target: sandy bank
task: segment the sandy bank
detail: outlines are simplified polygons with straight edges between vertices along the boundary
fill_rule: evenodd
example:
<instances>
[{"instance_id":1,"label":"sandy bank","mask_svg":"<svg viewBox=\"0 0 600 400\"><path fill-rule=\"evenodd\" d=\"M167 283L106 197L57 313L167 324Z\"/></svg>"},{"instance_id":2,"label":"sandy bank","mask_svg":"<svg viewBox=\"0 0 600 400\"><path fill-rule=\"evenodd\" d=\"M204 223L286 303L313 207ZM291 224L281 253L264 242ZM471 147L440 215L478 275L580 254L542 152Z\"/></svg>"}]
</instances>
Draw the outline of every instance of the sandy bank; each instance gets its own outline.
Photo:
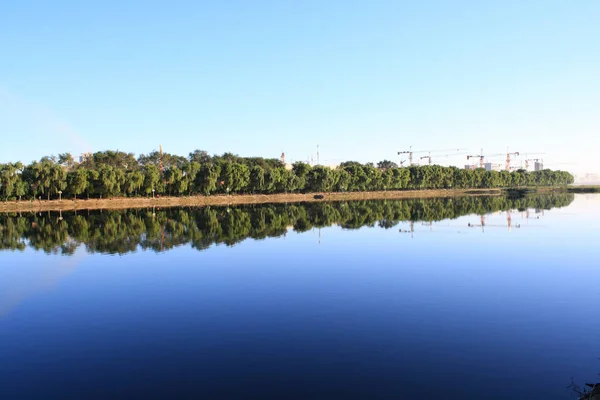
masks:
<instances>
[{"instance_id":1,"label":"sandy bank","mask_svg":"<svg viewBox=\"0 0 600 400\"><path fill-rule=\"evenodd\" d=\"M141 198L80 199L74 200L73 199L32 201L28 200L18 201L0 202L0 212L31 211L60 210L144 208L155 206L160 207L224 205L303 202L318 201L332 201L378 199L395 199L445 197L488 195L499 195L503 192L499 189L455 189L447 190L439 189L435 190L378 191L374 192L320 193L324 199L315 198L316 193L302 194L237 195L191 196L175 197Z\"/></svg>"}]
</instances>

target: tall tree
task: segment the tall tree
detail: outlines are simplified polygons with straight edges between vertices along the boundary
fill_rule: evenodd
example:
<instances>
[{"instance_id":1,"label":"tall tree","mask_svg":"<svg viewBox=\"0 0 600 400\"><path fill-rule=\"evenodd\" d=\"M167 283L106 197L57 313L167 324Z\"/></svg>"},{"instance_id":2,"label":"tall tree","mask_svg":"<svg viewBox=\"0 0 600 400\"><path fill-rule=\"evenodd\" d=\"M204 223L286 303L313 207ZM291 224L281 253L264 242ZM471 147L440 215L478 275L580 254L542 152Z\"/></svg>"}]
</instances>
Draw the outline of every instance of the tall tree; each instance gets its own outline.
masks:
<instances>
[{"instance_id":1,"label":"tall tree","mask_svg":"<svg viewBox=\"0 0 600 400\"><path fill-rule=\"evenodd\" d=\"M265 191L265 171L260 165L256 165L251 168L250 173L250 190L254 193L259 193Z\"/></svg>"},{"instance_id":2,"label":"tall tree","mask_svg":"<svg viewBox=\"0 0 600 400\"><path fill-rule=\"evenodd\" d=\"M201 150L194 150L193 152L189 153L189 154L188 158L190 162L195 162L199 164L207 163L211 163L212 159L210 155L205 151Z\"/></svg>"},{"instance_id":3,"label":"tall tree","mask_svg":"<svg viewBox=\"0 0 600 400\"><path fill-rule=\"evenodd\" d=\"M73 195L76 200L77 196L85 192L88 187L89 182L88 181L89 171L83 168L79 168L79 169L67 172L67 184L68 192Z\"/></svg>"},{"instance_id":4,"label":"tall tree","mask_svg":"<svg viewBox=\"0 0 600 400\"><path fill-rule=\"evenodd\" d=\"M377 163L377 168L381 169L385 169L398 168L398 165L395 163L391 161L387 160L384 160Z\"/></svg>"},{"instance_id":5,"label":"tall tree","mask_svg":"<svg viewBox=\"0 0 600 400\"><path fill-rule=\"evenodd\" d=\"M40 194L45 195L49 201L51 196L66 188L66 170L56 163L52 162L50 158L44 158L39 162L35 162L31 164L25 169L24 173L34 189L33 194L35 195Z\"/></svg>"},{"instance_id":6,"label":"tall tree","mask_svg":"<svg viewBox=\"0 0 600 400\"><path fill-rule=\"evenodd\" d=\"M111 196L117 196L121 194L121 187L123 184L125 179L125 175L123 170L119 168L108 165L102 165L99 170L100 188L101 194L105 195L106 197Z\"/></svg>"},{"instance_id":7,"label":"tall tree","mask_svg":"<svg viewBox=\"0 0 600 400\"><path fill-rule=\"evenodd\" d=\"M135 170L133 171L128 171L126 175L125 184L123 188L125 192L130 196L138 195L139 192L143 185L145 177L143 172L140 170Z\"/></svg>"},{"instance_id":8,"label":"tall tree","mask_svg":"<svg viewBox=\"0 0 600 400\"><path fill-rule=\"evenodd\" d=\"M18 184L22 178L20 176L22 168L22 163L8 163L6 164L0 164L0 195L7 200L14 195Z\"/></svg>"},{"instance_id":9,"label":"tall tree","mask_svg":"<svg viewBox=\"0 0 600 400\"><path fill-rule=\"evenodd\" d=\"M292 170L298 179L297 188L300 192L304 191L307 185L307 181L311 168L309 164L301 162L297 162L293 164Z\"/></svg>"},{"instance_id":10,"label":"tall tree","mask_svg":"<svg viewBox=\"0 0 600 400\"><path fill-rule=\"evenodd\" d=\"M160 189L160 172L157 166L153 164L149 164L144 167L144 182L142 187L145 194L148 195L155 193Z\"/></svg>"},{"instance_id":11,"label":"tall tree","mask_svg":"<svg viewBox=\"0 0 600 400\"><path fill-rule=\"evenodd\" d=\"M58 161L59 164L68 170L70 170L74 167L75 163L75 161L73 157L69 152L65 153L59 154Z\"/></svg>"}]
</instances>

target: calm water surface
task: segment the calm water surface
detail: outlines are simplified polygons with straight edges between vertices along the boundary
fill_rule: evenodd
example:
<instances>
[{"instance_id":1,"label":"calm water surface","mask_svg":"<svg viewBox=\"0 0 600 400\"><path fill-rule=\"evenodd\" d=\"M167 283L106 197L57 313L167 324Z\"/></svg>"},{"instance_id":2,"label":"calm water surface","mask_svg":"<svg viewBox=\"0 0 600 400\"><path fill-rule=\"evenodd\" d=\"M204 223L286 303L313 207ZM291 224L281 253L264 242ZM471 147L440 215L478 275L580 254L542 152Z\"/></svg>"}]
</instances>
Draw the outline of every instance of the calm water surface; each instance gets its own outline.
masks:
<instances>
[{"instance_id":1,"label":"calm water surface","mask_svg":"<svg viewBox=\"0 0 600 400\"><path fill-rule=\"evenodd\" d=\"M595 380L600 369L600 320L597 315L600 298L600 195L558 195L515 200L496 198L364 202L92 212L0 214L0 399L129 399L133 398L222 399L426 399L570 399L568 384L572 375L578 383Z\"/></svg>"}]
</instances>

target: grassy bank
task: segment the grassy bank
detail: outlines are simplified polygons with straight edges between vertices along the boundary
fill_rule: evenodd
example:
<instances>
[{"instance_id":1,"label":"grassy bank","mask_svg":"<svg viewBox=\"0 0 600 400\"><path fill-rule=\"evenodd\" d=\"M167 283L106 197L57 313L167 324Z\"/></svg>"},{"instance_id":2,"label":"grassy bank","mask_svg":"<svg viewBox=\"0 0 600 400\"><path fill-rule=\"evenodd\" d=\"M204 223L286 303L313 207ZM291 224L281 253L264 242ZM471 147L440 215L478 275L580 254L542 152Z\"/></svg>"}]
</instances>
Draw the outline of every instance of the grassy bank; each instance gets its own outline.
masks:
<instances>
[{"instance_id":1,"label":"grassy bank","mask_svg":"<svg viewBox=\"0 0 600 400\"><path fill-rule=\"evenodd\" d=\"M570 186L548 187L532 187L515 189L513 190L522 191L529 193L579 193L583 194L588 193L600 193L600 185L582 185L580 186Z\"/></svg>"},{"instance_id":2,"label":"grassy bank","mask_svg":"<svg viewBox=\"0 0 600 400\"><path fill-rule=\"evenodd\" d=\"M600 193L600 186L596 185L592 185L588 186L573 186L567 187L567 191L571 193Z\"/></svg>"},{"instance_id":3,"label":"grassy bank","mask_svg":"<svg viewBox=\"0 0 600 400\"><path fill-rule=\"evenodd\" d=\"M186 206L225 205L302 202L319 201L332 201L378 199L430 198L435 197L478 196L500 195L504 192L499 189L455 189L449 190L440 189L434 190L383 191L363 192L330 193L251 195L207 196L144 198L122 198L78 200L67 199L59 200L12 201L0 203L0 212L93 209L113 209ZM324 198L319 198L320 194Z\"/></svg>"}]
</instances>

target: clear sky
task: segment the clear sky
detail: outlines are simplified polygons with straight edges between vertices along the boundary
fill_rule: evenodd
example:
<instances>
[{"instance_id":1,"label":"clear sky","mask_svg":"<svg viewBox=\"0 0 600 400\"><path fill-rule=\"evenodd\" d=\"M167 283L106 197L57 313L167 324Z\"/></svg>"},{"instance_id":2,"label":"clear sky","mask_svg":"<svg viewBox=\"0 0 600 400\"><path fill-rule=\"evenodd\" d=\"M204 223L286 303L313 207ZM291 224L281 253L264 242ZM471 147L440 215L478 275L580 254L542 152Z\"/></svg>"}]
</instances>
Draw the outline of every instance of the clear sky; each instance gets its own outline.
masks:
<instances>
[{"instance_id":1,"label":"clear sky","mask_svg":"<svg viewBox=\"0 0 600 400\"><path fill-rule=\"evenodd\" d=\"M575 163L555 166L575 172L600 172L600 0L475 0L471 1L329 0L115 1L22 1L0 2L0 162L19 160L28 162L50 154L117 149L138 154L152 151L162 144L164 151L184 155L197 148L213 153L229 151L246 156L278 157L283 149L289 160L306 160L320 144L321 162L397 160L398 150L430 150L462 148L473 154L511 151L541 153L546 163ZM437 161L465 165L463 156Z\"/></svg>"}]
</instances>

